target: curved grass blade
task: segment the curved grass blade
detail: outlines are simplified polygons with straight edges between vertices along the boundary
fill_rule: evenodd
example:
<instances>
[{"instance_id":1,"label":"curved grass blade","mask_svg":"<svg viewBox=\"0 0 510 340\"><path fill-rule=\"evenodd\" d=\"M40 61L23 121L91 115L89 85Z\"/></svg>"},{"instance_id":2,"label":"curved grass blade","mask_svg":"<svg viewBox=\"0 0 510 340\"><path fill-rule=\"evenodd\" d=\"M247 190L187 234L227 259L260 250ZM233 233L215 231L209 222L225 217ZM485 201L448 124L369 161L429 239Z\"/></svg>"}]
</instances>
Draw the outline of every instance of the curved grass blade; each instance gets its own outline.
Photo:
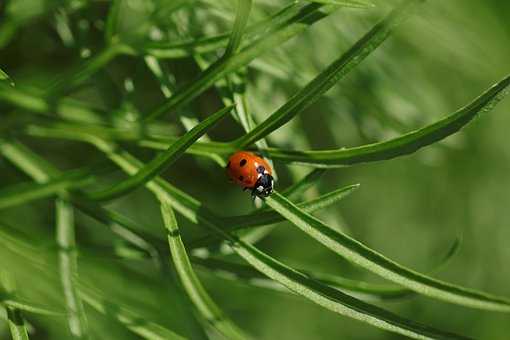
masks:
<instances>
[{"instance_id":1,"label":"curved grass blade","mask_svg":"<svg viewBox=\"0 0 510 340\"><path fill-rule=\"evenodd\" d=\"M105 28L105 40L107 44L117 43L116 33L119 20L120 11L122 0L113 0L109 8Z\"/></svg>"},{"instance_id":2,"label":"curved grass blade","mask_svg":"<svg viewBox=\"0 0 510 340\"><path fill-rule=\"evenodd\" d=\"M45 90L45 96L50 97L55 96L65 91L69 91L90 78L97 72L113 60L113 59L122 54L133 54L133 50L129 46L118 43L120 44L113 44L109 45L89 59L78 65L68 73L58 76Z\"/></svg>"},{"instance_id":3,"label":"curved grass blade","mask_svg":"<svg viewBox=\"0 0 510 340\"><path fill-rule=\"evenodd\" d=\"M181 238L179 228L172 208L165 196L158 196L161 206L161 211L167 231L171 254L175 268L183 286L189 297L203 317L215 328L228 339L247 339L247 336L234 324L224 314L209 296L196 275L192 267L185 248Z\"/></svg>"},{"instance_id":4,"label":"curved grass blade","mask_svg":"<svg viewBox=\"0 0 510 340\"><path fill-rule=\"evenodd\" d=\"M224 54L224 57L229 57L235 53L238 49L241 43L241 39L245 30L252 4L252 0L238 0L237 11L234 24L230 38L230 39Z\"/></svg>"},{"instance_id":5,"label":"curved grass blade","mask_svg":"<svg viewBox=\"0 0 510 340\"><path fill-rule=\"evenodd\" d=\"M217 80L234 71L246 65L255 58L269 49L279 45L296 35L302 32L311 25L325 17L338 7L334 6L323 6L315 4L311 4L298 10L295 15L281 22L278 19L260 38L229 58L220 58L207 69L201 73L197 79L188 85L178 89L175 93L158 108L146 116L146 120L152 120L166 113L173 112L187 104L214 84Z\"/></svg>"},{"instance_id":6,"label":"curved grass blade","mask_svg":"<svg viewBox=\"0 0 510 340\"><path fill-rule=\"evenodd\" d=\"M508 92L508 88L510 84L510 75L494 85L473 101L452 114L438 121L427 126L387 141L350 148L314 151L300 151L273 149L264 150L272 159L282 161L309 165L317 167L336 167L384 160L410 154L421 148L432 144L453 134L461 129L480 114L491 111L498 102L503 99Z\"/></svg>"},{"instance_id":7,"label":"curved grass blade","mask_svg":"<svg viewBox=\"0 0 510 340\"><path fill-rule=\"evenodd\" d=\"M285 104L278 109L254 129L236 140L232 142L238 149L243 149L269 134L288 122L296 115L315 102L326 92L382 44L389 36L395 27L405 20L412 12L418 4L425 0L404 0L401 5L396 8L383 20L377 24L348 50L332 63L328 67L288 100Z\"/></svg>"},{"instance_id":8,"label":"curved grass blade","mask_svg":"<svg viewBox=\"0 0 510 340\"><path fill-rule=\"evenodd\" d=\"M56 241L59 248L58 257L59 255L59 272L65 301L67 310L67 319L70 331L72 335L78 338L87 337L88 329L88 323L82 302L78 294L78 290L75 284L78 276L77 251L75 238L74 215L73 207L69 203L62 199L56 199Z\"/></svg>"},{"instance_id":9,"label":"curved grass blade","mask_svg":"<svg viewBox=\"0 0 510 340\"><path fill-rule=\"evenodd\" d=\"M303 231L336 253L350 261L386 279L408 288L421 294L441 300L470 307L503 312L510 312L510 300L492 295L443 282L424 275L407 268L385 257L352 238L328 226L313 216L298 207L278 193L274 194L266 199L267 204Z\"/></svg>"},{"instance_id":10,"label":"curved grass blade","mask_svg":"<svg viewBox=\"0 0 510 340\"><path fill-rule=\"evenodd\" d=\"M238 216L225 217L221 219L222 223L225 227L225 231L231 232L244 229L263 226L285 221L284 217L274 211L259 211L254 213ZM360 186L356 184L341 188L320 196L314 199L297 204L300 208L309 213L325 208L341 200L349 195ZM209 246L222 239L217 235L211 234L191 242L189 246L195 248Z\"/></svg>"},{"instance_id":11,"label":"curved grass blade","mask_svg":"<svg viewBox=\"0 0 510 340\"><path fill-rule=\"evenodd\" d=\"M86 174L82 171L77 171L75 172L68 173L44 183L36 183L38 182L17 184L0 190L0 209L2 209L28 203L32 201L49 197L55 195L64 190L74 189L91 184L92 176L83 176Z\"/></svg>"},{"instance_id":12,"label":"curved grass blade","mask_svg":"<svg viewBox=\"0 0 510 340\"><path fill-rule=\"evenodd\" d=\"M177 141L169 146L167 150L157 156L138 172L134 175L123 181L117 183L106 189L88 194L87 197L94 200L107 200L122 196L142 185L158 174L163 171L180 157L184 152L191 145L204 134L230 111L232 107L226 107L211 115L187 133Z\"/></svg>"},{"instance_id":13,"label":"curved grass blade","mask_svg":"<svg viewBox=\"0 0 510 340\"><path fill-rule=\"evenodd\" d=\"M28 313L49 316L62 316L66 315L64 311L60 311L49 309L49 308L33 304L33 303L22 300L18 297L15 297L7 295L3 296L0 293L0 303L8 307L15 308Z\"/></svg>"},{"instance_id":14,"label":"curved grass blade","mask_svg":"<svg viewBox=\"0 0 510 340\"><path fill-rule=\"evenodd\" d=\"M415 293L407 289L396 286L382 285L349 279L338 275L333 275L320 273L316 273L299 270L303 274L310 278L347 293L358 295L361 300L399 300ZM213 272L228 279L238 281L245 281L249 284L281 291L284 287L271 280L252 267L244 264L232 262L210 257L204 258L194 256L191 259L192 263L196 264L208 271ZM283 291L290 292L284 288Z\"/></svg>"},{"instance_id":15,"label":"curved grass blade","mask_svg":"<svg viewBox=\"0 0 510 340\"><path fill-rule=\"evenodd\" d=\"M324 285L284 265L252 246L223 231L219 219L198 201L174 187L158 176L146 184L147 188L157 195L165 196L176 210L194 223L199 223L222 235L226 240L230 241L236 253L265 275L287 287L294 292L332 311L367 323L380 328L415 338L426 339L464 339L464 337L434 329L399 317L387 311L356 299L333 288ZM141 167L141 163L126 152L119 153L118 147L106 141L95 138L90 140L97 148L103 152L124 171L129 174L135 173Z\"/></svg>"}]
</instances>

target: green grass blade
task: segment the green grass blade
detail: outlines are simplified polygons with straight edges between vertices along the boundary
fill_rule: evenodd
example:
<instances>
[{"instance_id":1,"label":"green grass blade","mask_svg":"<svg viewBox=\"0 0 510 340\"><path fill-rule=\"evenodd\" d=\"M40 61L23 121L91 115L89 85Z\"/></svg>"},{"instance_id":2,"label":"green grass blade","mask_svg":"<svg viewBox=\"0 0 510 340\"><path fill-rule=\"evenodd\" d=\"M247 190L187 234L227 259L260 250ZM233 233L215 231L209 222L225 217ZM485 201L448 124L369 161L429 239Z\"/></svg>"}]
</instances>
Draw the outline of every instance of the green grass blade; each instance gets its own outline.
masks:
<instances>
[{"instance_id":1,"label":"green grass blade","mask_svg":"<svg viewBox=\"0 0 510 340\"><path fill-rule=\"evenodd\" d=\"M202 73L196 80L185 86L179 89L157 109L147 115L146 120L152 120L163 115L163 114L173 112L178 109L189 103L211 86L219 79L232 72L246 65L251 61L269 49L279 45L296 35L304 31L311 25L325 17L335 9L335 6L324 7L314 4L301 8L295 15L281 23L277 20L277 25L271 26L268 31L250 45L234 55L230 58L221 58Z\"/></svg>"},{"instance_id":2,"label":"green grass blade","mask_svg":"<svg viewBox=\"0 0 510 340\"><path fill-rule=\"evenodd\" d=\"M452 303L475 308L505 312L510 312L510 300L492 295L443 282L424 275L407 268L387 258L352 238L328 226L318 219L307 213L279 194L276 193L266 199L267 204L303 231L336 253L350 261L384 278L427 296Z\"/></svg>"},{"instance_id":3,"label":"green grass blade","mask_svg":"<svg viewBox=\"0 0 510 340\"><path fill-rule=\"evenodd\" d=\"M185 151L191 145L211 128L231 110L231 107L226 107L211 115L195 127L174 143L171 144L166 151L158 155L152 160L142 169L134 175L125 180L115 184L106 189L88 194L88 198L95 200L103 200L112 199L124 195L142 185L158 174L163 171L178 159Z\"/></svg>"},{"instance_id":4,"label":"green grass blade","mask_svg":"<svg viewBox=\"0 0 510 340\"><path fill-rule=\"evenodd\" d=\"M349 279L338 275L334 275L310 272L302 270L298 270L310 278L318 281L325 285L339 289L344 292L358 295L361 300L396 300L415 294L407 289L395 286L383 285ZM280 285L269 279L264 275L249 265L241 264L210 257L206 258L192 257L191 261L206 270L230 280L243 281L253 285L277 290L289 292Z\"/></svg>"},{"instance_id":5,"label":"green grass blade","mask_svg":"<svg viewBox=\"0 0 510 340\"><path fill-rule=\"evenodd\" d=\"M76 286L76 282L78 275L77 252L75 238L74 215L73 207L67 202L61 199L56 199L56 241L59 248L59 271L63 292L64 299L66 304L68 325L71 333L74 337L79 338L87 337L88 327L88 322L81 299L78 294L78 289Z\"/></svg>"},{"instance_id":6,"label":"green grass blade","mask_svg":"<svg viewBox=\"0 0 510 340\"><path fill-rule=\"evenodd\" d=\"M107 44L117 43L117 37L115 36L117 32L117 28L122 0L113 0L109 8L108 15L106 20L105 31L105 40Z\"/></svg>"},{"instance_id":7,"label":"green grass blade","mask_svg":"<svg viewBox=\"0 0 510 340\"><path fill-rule=\"evenodd\" d=\"M401 318L385 310L370 304L361 301L338 290L322 284L315 280L309 278L305 275L275 260L252 246L242 242L238 242L233 245L237 253L245 260L262 273L272 279L279 282L294 292L308 299L325 308L335 312L367 323L377 327L413 338L422 339L467 339L462 336L442 331L426 326L421 325L415 322Z\"/></svg>"},{"instance_id":8,"label":"green grass blade","mask_svg":"<svg viewBox=\"0 0 510 340\"><path fill-rule=\"evenodd\" d=\"M498 102L503 99L508 92L508 87L510 83L510 75L494 85L473 101L452 114L438 121L427 126L387 141L350 148L315 151L300 151L273 149L265 150L269 156L275 160L310 165L318 167L334 167L385 160L413 153L419 149L441 140L457 132L480 114L491 111Z\"/></svg>"},{"instance_id":9,"label":"green grass blade","mask_svg":"<svg viewBox=\"0 0 510 340\"><path fill-rule=\"evenodd\" d=\"M281 215L274 211L260 211L240 216L234 216L222 218L222 223L225 227L225 230L231 232L248 228L258 227L281 222L286 220ZM298 204L298 207L309 213L323 209L341 200L349 195L359 187L359 185L352 185L338 189L308 201L303 202ZM191 242L189 246L195 248L209 246L220 239L217 235L210 234Z\"/></svg>"},{"instance_id":10,"label":"green grass blade","mask_svg":"<svg viewBox=\"0 0 510 340\"><path fill-rule=\"evenodd\" d=\"M172 208L165 196L158 196L161 206L161 210L164 222L167 229L168 240L170 247L171 254L175 268L183 286L189 297L203 317L215 328L228 339L246 339L247 337L238 327L229 320L214 302L201 284L192 267L185 248L181 238L179 228Z\"/></svg>"},{"instance_id":11,"label":"green grass blade","mask_svg":"<svg viewBox=\"0 0 510 340\"><path fill-rule=\"evenodd\" d=\"M69 91L92 77L97 72L115 58L121 54L132 54L130 48L125 45L117 44L113 44L106 47L98 53L89 59L88 59L66 74L58 77L45 91L45 95L49 97L59 94L65 91Z\"/></svg>"},{"instance_id":12,"label":"green grass blade","mask_svg":"<svg viewBox=\"0 0 510 340\"><path fill-rule=\"evenodd\" d=\"M405 20L412 13L416 6L425 0L405 0L401 5L396 8L383 20L377 24L348 50L332 63L328 67L294 95L284 104L254 129L233 142L239 149L243 149L269 134L288 122L296 115L318 100L321 96L367 57L383 43L389 36L395 27Z\"/></svg>"},{"instance_id":13,"label":"green grass blade","mask_svg":"<svg viewBox=\"0 0 510 340\"><path fill-rule=\"evenodd\" d=\"M252 0L238 0L238 3L236 16L230 39L224 54L224 57L229 57L233 55L238 49L241 43L241 41L246 25L248 21L249 14L251 10L252 4Z\"/></svg>"},{"instance_id":14,"label":"green grass blade","mask_svg":"<svg viewBox=\"0 0 510 340\"><path fill-rule=\"evenodd\" d=\"M66 312L50 309L44 306L40 306L20 299L19 297L15 297L7 295L2 296L0 293L0 303L8 307L14 308L24 312L41 315L50 316L64 316Z\"/></svg>"},{"instance_id":15,"label":"green grass blade","mask_svg":"<svg viewBox=\"0 0 510 340\"><path fill-rule=\"evenodd\" d=\"M18 205L26 204L35 200L46 198L57 194L62 191L86 186L91 183L92 177L84 177L85 173L81 171L76 171L61 176L41 184L36 182L16 184L12 186L0 190L0 210Z\"/></svg>"},{"instance_id":16,"label":"green grass blade","mask_svg":"<svg viewBox=\"0 0 510 340\"><path fill-rule=\"evenodd\" d=\"M230 241L237 254L265 275L287 287L294 292L332 311L367 323L377 327L411 337L425 339L433 338L440 339L464 338L463 337L441 331L401 318L378 307L365 303L335 289L324 285L284 265L250 245L243 242L230 234L223 231L219 219L211 212L202 206L200 202L175 188L161 178L157 177L153 181L146 183L147 188L157 195L164 195L176 210L194 223L199 223L222 235L226 239ZM140 162L125 152L119 153L119 148L108 142L93 138L92 143L124 171L129 174L135 173L141 166Z\"/></svg>"}]
</instances>

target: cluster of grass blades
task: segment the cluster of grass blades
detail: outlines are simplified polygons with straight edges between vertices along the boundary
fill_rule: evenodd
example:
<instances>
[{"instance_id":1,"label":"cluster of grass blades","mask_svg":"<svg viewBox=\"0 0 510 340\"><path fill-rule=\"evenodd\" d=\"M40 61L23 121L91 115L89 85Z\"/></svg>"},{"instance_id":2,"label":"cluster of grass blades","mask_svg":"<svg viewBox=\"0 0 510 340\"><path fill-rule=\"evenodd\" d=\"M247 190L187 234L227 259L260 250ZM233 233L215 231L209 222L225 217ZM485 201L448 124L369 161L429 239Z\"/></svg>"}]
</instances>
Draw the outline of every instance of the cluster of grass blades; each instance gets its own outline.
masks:
<instances>
[{"instance_id":1,"label":"cluster of grass blades","mask_svg":"<svg viewBox=\"0 0 510 340\"><path fill-rule=\"evenodd\" d=\"M94 338L94 320L100 317L120 325L140 337L150 339L206 338L211 334L220 334L227 339L246 339L254 337L234 322L232 315L222 310L195 272L196 267L210 275L230 278L255 287L262 282L281 291L290 292L333 312L391 332L418 339L461 339L465 337L399 316L372 303L418 295L465 307L506 313L510 312L510 299L442 281L393 261L312 214L342 200L358 188L358 184L346 186L298 203L293 201L317 183L326 169L386 160L410 154L456 133L481 113L490 111L505 95L510 84L510 76L501 80L459 110L423 127L387 140L349 148L307 151L272 147L266 138L300 114L309 114L311 106L382 45L426 0L403 0L349 48L338 55L327 67L257 125L247 105L246 68L271 49L304 32L336 11L351 8L361 11L375 7L371 2L363 0L297 1L263 17L252 0L237 0L232 29L207 36L189 37L177 26L179 39L168 41L150 41L146 36L163 31L157 26L163 15L180 21L179 12L205 6L208 1L155 1L132 8L124 0L113 0L101 30L105 45L87 60L58 76L45 88L37 88L16 80L15 85L4 66L0 70L0 102L8 113L2 114L0 132L0 153L17 172L31 178L0 189L0 209L15 208L42 200L54 200L55 237L45 239L46 248L33 248L30 237L5 223L0 224L0 243L5 246L5 252L58 279L62 298L62 311L18 294L9 271L2 276L0 302L7 312L8 325L13 339L29 339L25 315L43 316L67 327L71 336L77 338ZM163 173L186 154L212 160L214 170L224 166L227 155L240 149L256 150L276 163L305 165L315 169L299 181L265 199L262 207L245 215L219 215L205 204L163 178ZM131 261L130 255L147 262L161 282L175 285L184 306L183 318L200 330L189 333L153 318L116 297L107 294L80 270L81 263L86 263L87 253L78 250L101 248L93 238L86 238L81 245L79 224L74 221L76 212L100 224L125 245L123 252L110 245L105 253L108 257ZM258 230L266 237L272 230L266 227L286 220L342 258L392 283L387 285L372 284L339 276L292 268L257 247L252 238ZM107 113L117 107L89 105L73 93L94 84L93 80L110 64L121 58L140 60L146 65L146 75L157 82L164 99L155 107L125 109L136 117L115 117ZM66 30L70 15L91 5L86 1L71 6L50 3L20 17L16 6L8 6L6 22L0 27L0 46L7 46L20 26L55 12L59 19L57 29L64 42L74 45ZM166 230L155 234L151 228L108 206L107 201L126 197L143 186L153 195ZM100 165L73 165L73 170L63 170L26 142L36 140L53 143L68 141L89 145L87 154L99 155ZM165 118L189 115L190 105L215 88L222 107L199 122L198 117L181 120L187 131L179 137L174 134L175 128ZM181 84L164 72L164 61L187 58L200 70L196 79ZM218 122L229 117L246 133L227 142L214 141L208 133ZM189 222L205 229L199 236L187 240L174 212ZM130 78L124 85L120 106L128 105L133 86ZM59 265L52 267L36 255L45 250L55 255ZM143 163L131 150L142 153L155 150L157 155ZM134 24L125 23L131 10L144 19ZM225 258L233 253L243 261L242 265ZM118 169L128 177L111 179ZM221 251L227 245L231 252Z\"/></svg>"}]
</instances>

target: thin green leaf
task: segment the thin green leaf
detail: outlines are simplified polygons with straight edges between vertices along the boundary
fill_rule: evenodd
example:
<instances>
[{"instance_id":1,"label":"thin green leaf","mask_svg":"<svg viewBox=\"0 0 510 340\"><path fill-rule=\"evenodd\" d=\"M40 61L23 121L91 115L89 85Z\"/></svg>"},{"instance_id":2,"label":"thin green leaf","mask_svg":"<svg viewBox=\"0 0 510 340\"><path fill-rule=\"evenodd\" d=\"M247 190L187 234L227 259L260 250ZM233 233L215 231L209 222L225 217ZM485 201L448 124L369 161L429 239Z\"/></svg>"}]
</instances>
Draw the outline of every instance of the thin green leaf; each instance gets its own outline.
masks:
<instances>
[{"instance_id":1,"label":"thin green leaf","mask_svg":"<svg viewBox=\"0 0 510 340\"><path fill-rule=\"evenodd\" d=\"M349 279L338 275L333 275L321 273L308 272L303 270L298 270L310 278L318 281L325 285L339 289L344 292L358 295L363 300L394 300L404 298L415 293L407 289L394 286L382 285ZM288 292L285 288L268 278L252 267L244 264L236 263L215 258L207 258L191 257L192 263L196 264L208 271L213 272L228 279L238 281L245 281L249 284L262 287Z\"/></svg>"},{"instance_id":2,"label":"thin green leaf","mask_svg":"<svg viewBox=\"0 0 510 340\"><path fill-rule=\"evenodd\" d=\"M233 323L229 319L219 308L210 297L200 282L192 267L180 235L180 231L172 208L165 196L159 196L158 198L161 204L161 211L167 230L168 240L173 261L176 271L185 290L197 309L206 320L222 334L229 339L245 339L248 337Z\"/></svg>"},{"instance_id":3,"label":"thin green leaf","mask_svg":"<svg viewBox=\"0 0 510 340\"><path fill-rule=\"evenodd\" d=\"M238 0L237 11L234 24L230 38L230 39L224 54L224 57L229 57L235 53L239 47L241 43L241 39L245 30L252 4L252 0Z\"/></svg>"},{"instance_id":4,"label":"thin green leaf","mask_svg":"<svg viewBox=\"0 0 510 340\"><path fill-rule=\"evenodd\" d=\"M285 221L284 217L274 211L260 211L240 216L234 216L222 218L222 224L225 225L225 230L231 232L249 228L264 226ZM297 204L300 208L309 213L325 208L341 200L349 195L359 187L359 185L352 185L341 188L320 196L314 199ZM211 235L207 235L197 240L191 242L189 246L195 248L209 246L219 240L218 236Z\"/></svg>"},{"instance_id":5,"label":"thin green leaf","mask_svg":"<svg viewBox=\"0 0 510 340\"><path fill-rule=\"evenodd\" d=\"M272 159L287 162L303 164L319 167L336 167L356 164L366 162L371 162L389 159L413 153L419 149L441 140L457 132L480 114L491 111L498 102L503 99L508 92L508 88L510 84L510 75L494 85L473 101L452 114L440 120L422 128L387 141L355 147L330 150L308 151L281 150L272 148L265 150Z\"/></svg>"},{"instance_id":6,"label":"thin green leaf","mask_svg":"<svg viewBox=\"0 0 510 340\"><path fill-rule=\"evenodd\" d=\"M161 178L157 177L145 185L156 195L164 195L178 212L195 223L199 223L222 235L226 239L230 241L236 253L265 275L287 287L294 292L332 311L367 323L380 328L415 338L427 339L432 338L441 339L464 338L457 335L437 330L399 317L380 308L358 300L333 288L324 285L284 265L252 246L223 231L220 220L211 212L204 207L195 199L175 188ZM98 149L102 151L116 164L128 174L136 173L141 166L141 162L125 152L119 153L118 147L106 141L95 138L90 140Z\"/></svg>"},{"instance_id":7,"label":"thin green leaf","mask_svg":"<svg viewBox=\"0 0 510 340\"><path fill-rule=\"evenodd\" d=\"M67 202L61 199L56 199L56 242L59 248L59 271L67 313L67 319L70 331L73 336L77 338L87 337L88 327L88 323L81 299L78 294L78 289L76 286L76 280L78 276L77 254L75 238L74 215L73 207Z\"/></svg>"},{"instance_id":8,"label":"thin green leaf","mask_svg":"<svg viewBox=\"0 0 510 340\"><path fill-rule=\"evenodd\" d=\"M159 154L142 169L134 175L123 181L117 183L103 190L87 194L88 198L95 200L103 200L112 199L124 195L142 185L167 168L179 158L185 151L191 145L211 128L231 110L231 107L226 107L211 115L187 133L177 141L169 146L165 152Z\"/></svg>"},{"instance_id":9,"label":"thin green leaf","mask_svg":"<svg viewBox=\"0 0 510 340\"><path fill-rule=\"evenodd\" d=\"M118 43L116 35L119 17L122 0L113 0L110 6L106 22L105 31L105 40L107 44Z\"/></svg>"},{"instance_id":10,"label":"thin green leaf","mask_svg":"<svg viewBox=\"0 0 510 340\"><path fill-rule=\"evenodd\" d=\"M267 204L303 231L336 253L350 261L380 276L424 295L448 302L475 308L505 312L510 312L510 300L492 295L443 282L424 275L407 268L387 258L352 238L328 226L313 216L307 213L278 193L274 194L266 199Z\"/></svg>"},{"instance_id":11,"label":"thin green leaf","mask_svg":"<svg viewBox=\"0 0 510 340\"><path fill-rule=\"evenodd\" d=\"M64 316L66 311L59 311L48 308L44 306L39 306L27 301L22 300L18 297L10 296L6 294L5 296L0 293L0 303L8 307L15 308L28 313L41 315L52 316Z\"/></svg>"},{"instance_id":12,"label":"thin green leaf","mask_svg":"<svg viewBox=\"0 0 510 340\"><path fill-rule=\"evenodd\" d=\"M292 37L302 32L311 25L325 17L335 9L335 6L328 6L322 7L316 4L312 4L302 8L293 16L287 19L283 22L276 21L263 36L230 58L221 58L200 74L196 80L183 87L178 89L175 93L158 108L146 116L146 120L152 120L163 115L163 114L173 112L189 103L211 86L219 79L232 72L246 65L256 57L273 47L278 46Z\"/></svg>"},{"instance_id":13,"label":"thin green leaf","mask_svg":"<svg viewBox=\"0 0 510 340\"><path fill-rule=\"evenodd\" d=\"M63 75L58 76L45 90L45 95L48 97L54 96L65 91L69 91L92 77L96 73L116 57L121 54L134 54L131 48L125 45L119 44L112 44L109 45L92 57L81 63L70 71Z\"/></svg>"},{"instance_id":14,"label":"thin green leaf","mask_svg":"<svg viewBox=\"0 0 510 340\"><path fill-rule=\"evenodd\" d=\"M237 148L243 149L269 134L288 122L296 115L317 101L320 97L367 57L383 43L389 36L392 32L394 28L404 21L412 13L416 6L425 0L407 0L397 7L383 20L377 24L348 50L332 63L328 67L294 95L284 104L254 129L233 142Z\"/></svg>"},{"instance_id":15,"label":"thin green leaf","mask_svg":"<svg viewBox=\"0 0 510 340\"><path fill-rule=\"evenodd\" d=\"M57 194L62 191L82 187L91 183L92 177L88 176L84 177L85 173L82 171L76 171L61 176L41 184L34 182L17 184L0 190L0 209L16 206L17 205L26 204L35 200L46 198Z\"/></svg>"}]
</instances>

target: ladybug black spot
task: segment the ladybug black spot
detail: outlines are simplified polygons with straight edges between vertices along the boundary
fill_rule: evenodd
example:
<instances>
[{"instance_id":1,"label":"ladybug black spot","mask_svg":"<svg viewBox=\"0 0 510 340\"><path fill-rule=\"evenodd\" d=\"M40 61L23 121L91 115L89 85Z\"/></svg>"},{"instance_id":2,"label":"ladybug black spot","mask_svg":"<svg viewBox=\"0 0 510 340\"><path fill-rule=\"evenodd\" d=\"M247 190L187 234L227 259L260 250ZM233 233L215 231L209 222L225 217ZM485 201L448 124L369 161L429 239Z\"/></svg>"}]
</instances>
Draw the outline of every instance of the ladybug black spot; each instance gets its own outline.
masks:
<instances>
[{"instance_id":1,"label":"ladybug black spot","mask_svg":"<svg viewBox=\"0 0 510 340\"><path fill-rule=\"evenodd\" d=\"M256 169L257 173L264 174L265 170L265 167L261 165L259 165Z\"/></svg>"},{"instance_id":2,"label":"ladybug black spot","mask_svg":"<svg viewBox=\"0 0 510 340\"><path fill-rule=\"evenodd\" d=\"M237 178L241 181L243 181L244 177L242 175Z\"/></svg>"},{"instance_id":3,"label":"ladybug black spot","mask_svg":"<svg viewBox=\"0 0 510 340\"><path fill-rule=\"evenodd\" d=\"M243 167L245 164L246 166L247 160L246 159L242 159L240 162L240 166Z\"/></svg>"}]
</instances>

